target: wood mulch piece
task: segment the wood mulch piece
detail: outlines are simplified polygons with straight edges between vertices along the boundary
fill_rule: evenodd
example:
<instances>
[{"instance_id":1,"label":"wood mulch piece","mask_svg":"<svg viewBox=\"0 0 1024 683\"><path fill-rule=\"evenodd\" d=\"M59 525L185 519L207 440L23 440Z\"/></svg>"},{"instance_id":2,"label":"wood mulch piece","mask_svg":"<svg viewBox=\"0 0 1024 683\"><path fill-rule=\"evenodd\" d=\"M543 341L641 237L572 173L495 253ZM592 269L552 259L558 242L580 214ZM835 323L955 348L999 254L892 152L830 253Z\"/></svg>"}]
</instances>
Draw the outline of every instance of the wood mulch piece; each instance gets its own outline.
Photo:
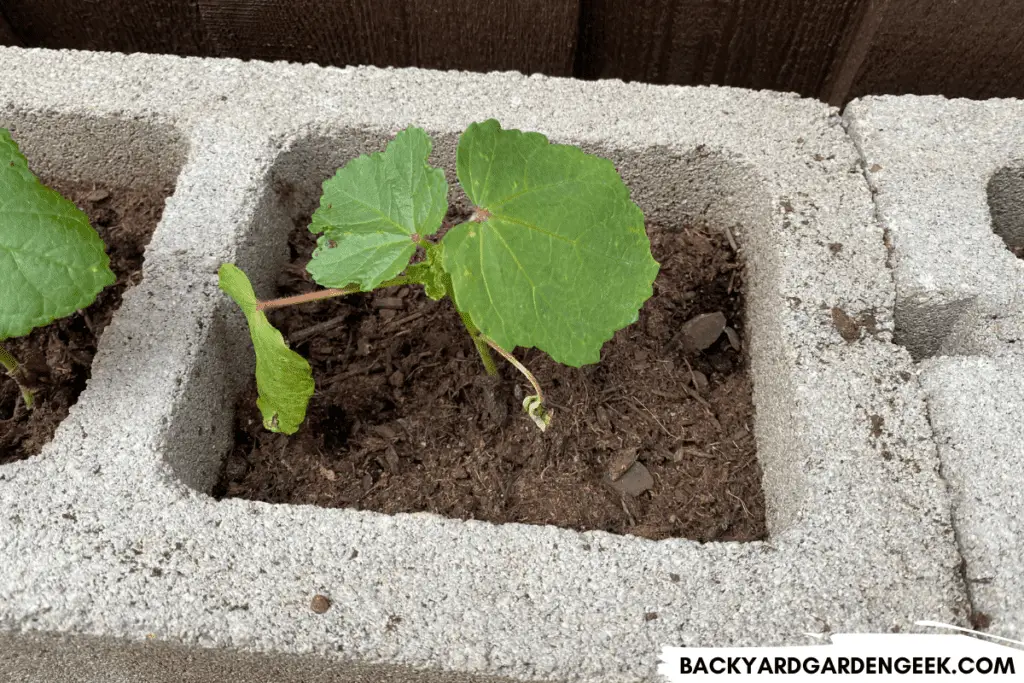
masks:
<instances>
[{"instance_id":1,"label":"wood mulch piece","mask_svg":"<svg viewBox=\"0 0 1024 683\"><path fill-rule=\"evenodd\" d=\"M529 386L513 368L499 359L500 378L486 378L473 346L450 302L430 302L419 287L406 287L272 311L270 317L297 351L311 360L317 388L304 426L292 437L265 432L255 402L255 384L239 399L234 446L213 494L272 502L364 509L390 513L425 511L458 518L554 525L580 530L596 529L651 538L683 537L701 540L748 541L766 537L761 475L751 431L754 413L745 351L733 347L744 343L743 268L727 237L684 226L649 226L654 254L663 267L638 323L618 332L603 350L601 363L578 369L562 367L534 348L516 354L538 376L555 414L552 426L542 434L522 411L521 401ZM315 290L304 268L314 245L306 215L297 218L291 240L292 262L278 283L280 297ZM677 340L680 326L698 314L721 311L736 334L731 342L725 334L704 352L684 352ZM625 472L643 489L637 496L622 493L610 484L610 472Z\"/></svg>"},{"instance_id":2,"label":"wood mulch piece","mask_svg":"<svg viewBox=\"0 0 1024 683\"><path fill-rule=\"evenodd\" d=\"M143 253L161 216L165 200L172 190L168 187L116 188L87 183L43 181L84 210L106 244L112 267L117 279L115 284L103 290L92 305L68 317L34 330L26 337L6 340L2 343L32 375L35 393L35 408L26 411L16 384L0 371L0 465L36 455L51 438L86 386L99 338L120 305L123 293L141 280Z\"/></svg>"}]
</instances>

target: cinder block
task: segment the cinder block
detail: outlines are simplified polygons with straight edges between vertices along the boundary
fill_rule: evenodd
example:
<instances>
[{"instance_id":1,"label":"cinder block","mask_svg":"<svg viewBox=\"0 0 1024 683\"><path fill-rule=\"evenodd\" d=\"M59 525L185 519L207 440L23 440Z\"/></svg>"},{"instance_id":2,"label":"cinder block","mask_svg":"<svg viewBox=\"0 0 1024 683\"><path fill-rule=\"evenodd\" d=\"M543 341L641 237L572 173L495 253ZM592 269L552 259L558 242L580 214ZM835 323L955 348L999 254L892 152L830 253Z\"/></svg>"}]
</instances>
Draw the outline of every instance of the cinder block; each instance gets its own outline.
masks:
<instances>
[{"instance_id":1,"label":"cinder block","mask_svg":"<svg viewBox=\"0 0 1024 683\"><path fill-rule=\"evenodd\" d=\"M874 97L852 102L844 113L849 132L861 151L887 243L896 286L896 339L918 359L934 358L921 364L922 378L945 477L951 488L955 524L973 606L991 632L1018 638L1024 625L1024 582L1020 579L1024 555L1024 527L1021 523L1024 440L1021 423L1024 334L1024 262L1013 250L1024 256L1024 102L1015 100L967 101L928 97Z\"/></svg>"},{"instance_id":2,"label":"cinder block","mask_svg":"<svg viewBox=\"0 0 1024 683\"><path fill-rule=\"evenodd\" d=\"M922 381L930 408L930 417L942 459L943 475L951 487L957 538L966 562L966 581L977 621L988 624L988 632L1019 640L1024 632L1024 460L1024 422L1021 417L1024 406L1024 363L1019 359L958 358L935 358L922 364Z\"/></svg>"},{"instance_id":3,"label":"cinder block","mask_svg":"<svg viewBox=\"0 0 1024 683\"><path fill-rule=\"evenodd\" d=\"M889 250L889 261L896 283L896 341L906 346L916 359L937 355L992 355L1019 354L1024 341L1024 263L1009 248L1024 249L1024 100L977 101L908 96L904 97L871 97L849 103L844 115L850 134L861 151Z\"/></svg>"},{"instance_id":4,"label":"cinder block","mask_svg":"<svg viewBox=\"0 0 1024 683\"><path fill-rule=\"evenodd\" d=\"M102 340L87 390L41 456L0 468L0 679L24 681L177 681L186 667L197 681L492 681L650 681L661 645L812 644L806 633L912 630L916 618L966 624L969 611L939 462L910 356L891 342L895 291L858 156L833 109L795 96L721 88L688 88L415 70L354 69L0 48L0 117L53 172L123 181L158 171L178 180L146 255L144 280L131 291ZM232 438L232 406L253 365L240 317L216 287L216 267L228 259L249 270L265 295L286 255L287 208L272 187L288 181L298 202L311 200L329 171L359 154L379 150L393 133L413 122L436 136L436 161L452 172L456 137L468 123L490 117L607 155L615 161L644 211L661 222L698 222L733 231L748 261L747 324L756 411L755 431L769 510L770 539L746 544L658 541L562 529L227 500L218 503L206 494ZM835 309L873 322L847 341L833 323ZM315 615L308 606L316 592L333 598L330 611Z\"/></svg>"}]
</instances>

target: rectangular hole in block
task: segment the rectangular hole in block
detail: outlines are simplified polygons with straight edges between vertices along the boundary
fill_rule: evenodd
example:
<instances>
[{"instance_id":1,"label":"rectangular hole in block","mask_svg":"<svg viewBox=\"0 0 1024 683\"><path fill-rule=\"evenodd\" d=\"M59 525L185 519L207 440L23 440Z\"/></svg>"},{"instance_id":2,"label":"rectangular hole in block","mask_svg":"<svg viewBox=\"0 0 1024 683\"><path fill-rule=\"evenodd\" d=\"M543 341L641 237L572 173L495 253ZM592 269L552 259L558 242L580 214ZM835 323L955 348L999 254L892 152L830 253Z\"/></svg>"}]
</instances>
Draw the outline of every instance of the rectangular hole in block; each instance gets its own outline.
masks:
<instances>
[{"instance_id":1,"label":"rectangular hole in block","mask_svg":"<svg viewBox=\"0 0 1024 683\"><path fill-rule=\"evenodd\" d=\"M989 206L992 219L993 231L1003 239L1010 251L1020 258L1024 258L1024 164L1002 168L993 175L987 186Z\"/></svg>"},{"instance_id":2,"label":"rectangular hole in block","mask_svg":"<svg viewBox=\"0 0 1024 683\"><path fill-rule=\"evenodd\" d=\"M652 538L687 537L702 540L753 540L765 537L764 497L753 432L754 417L743 304L744 268L734 242L704 196L720 196L704 167L707 155L679 161L670 187L640 180L633 194L646 210L655 258L663 264L652 299L643 307L639 322L618 332L602 351L602 363L578 369L561 367L537 349L515 353L539 378L556 413L553 426L542 435L519 407L526 385L512 368L502 363L499 381L488 380L456 312L448 301L432 302L416 287L405 287L274 311L269 315L295 350L311 360L317 388L303 427L292 437L265 432L256 405L255 382L242 394L237 407L235 446L227 456L213 495L285 503L357 508L389 513L427 511L458 518L554 525L581 530L597 529ZM386 137L353 132L343 139L302 139L281 156L273 174L275 213L287 213L288 259L273 291L257 292L268 299L317 289L304 270L315 241L307 228L324 180L355 155L383 150ZM436 136L433 163L446 169L451 190L446 226L466 219L468 204L453 175L456 136ZM696 316L721 313L730 331L711 334L706 351L685 353L683 342ZM609 150L629 183L661 155L655 150L629 159ZM635 496L609 483L610 473L625 469ZM687 191L705 215L686 215L677 193ZM255 280L275 281L265 273L254 273Z\"/></svg>"},{"instance_id":3,"label":"rectangular hole in block","mask_svg":"<svg viewBox=\"0 0 1024 683\"><path fill-rule=\"evenodd\" d=\"M183 137L170 126L117 119L2 112L0 126L8 128L34 173L45 183L83 210L105 244L117 282L101 291L94 303L84 310L34 330L26 337L4 340L4 347L21 362L23 382L33 388L35 406L28 411L16 383L5 376L0 376L0 465L37 455L49 441L86 386L100 337L118 308L125 290L140 282L145 249L159 221L167 197L173 192L175 180L185 160L186 144Z\"/></svg>"}]
</instances>

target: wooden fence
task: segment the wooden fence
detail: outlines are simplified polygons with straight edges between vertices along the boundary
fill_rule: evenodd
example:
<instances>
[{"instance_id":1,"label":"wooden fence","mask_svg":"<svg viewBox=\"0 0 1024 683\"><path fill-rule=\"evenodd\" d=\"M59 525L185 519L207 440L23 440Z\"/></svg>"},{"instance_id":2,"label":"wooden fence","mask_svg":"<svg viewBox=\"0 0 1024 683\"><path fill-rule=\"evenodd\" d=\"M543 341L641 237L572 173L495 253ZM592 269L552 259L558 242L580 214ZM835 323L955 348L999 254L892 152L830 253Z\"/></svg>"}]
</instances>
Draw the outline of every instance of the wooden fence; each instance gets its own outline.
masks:
<instances>
[{"instance_id":1,"label":"wooden fence","mask_svg":"<svg viewBox=\"0 0 1024 683\"><path fill-rule=\"evenodd\" d=\"M863 94L910 93L970 97L1024 97L1024 0L0 0L0 44L47 47L315 62L324 65L365 64L475 70L516 70L582 78L613 78L675 84L714 84L792 91L838 104Z\"/></svg>"}]
</instances>

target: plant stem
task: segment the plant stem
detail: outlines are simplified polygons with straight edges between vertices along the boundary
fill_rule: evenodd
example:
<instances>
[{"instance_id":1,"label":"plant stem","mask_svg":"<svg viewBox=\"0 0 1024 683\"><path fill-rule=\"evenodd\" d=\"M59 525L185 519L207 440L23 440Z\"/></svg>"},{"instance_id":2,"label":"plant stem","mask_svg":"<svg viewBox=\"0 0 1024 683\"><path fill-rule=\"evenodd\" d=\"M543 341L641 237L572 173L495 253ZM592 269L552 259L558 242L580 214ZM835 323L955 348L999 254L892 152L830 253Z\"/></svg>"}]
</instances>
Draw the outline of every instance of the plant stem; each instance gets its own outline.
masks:
<instances>
[{"instance_id":1,"label":"plant stem","mask_svg":"<svg viewBox=\"0 0 1024 683\"><path fill-rule=\"evenodd\" d=\"M2 346L0 346L0 365L3 365L8 374L12 374L16 372L19 366L18 361Z\"/></svg>"},{"instance_id":2,"label":"plant stem","mask_svg":"<svg viewBox=\"0 0 1024 683\"><path fill-rule=\"evenodd\" d=\"M528 369L509 352L500 346L488 337L482 333L477 337L492 348L524 375L528 379L541 403L545 400L539 383L536 378L529 369Z\"/></svg>"},{"instance_id":3,"label":"plant stem","mask_svg":"<svg viewBox=\"0 0 1024 683\"><path fill-rule=\"evenodd\" d=\"M27 408L30 409L33 407L34 399L33 393L18 380L17 375L20 365L16 358L12 355L0 344L0 364L5 368L6 372L18 385Z\"/></svg>"},{"instance_id":4,"label":"plant stem","mask_svg":"<svg viewBox=\"0 0 1024 683\"><path fill-rule=\"evenodd\" d=\"M276 299L259 301L256 306L257 310L266 310L321 300L356 293L362 291L356 286L339 289L325 289L298 295ZM380 284L376 289L404 285L413 282L407 276L399 276Z\"/></svg>"},{"instance_id":5,"label":"plant stem","mask_svg":"<svg viewBox=\"0 0 1024 683\"><path fill-rule=\"evenodd\" d=\"M496 365L484 336L474 324L468 314L459 310L459 314L465 326L471 337L483 363L486 373L490 376L495 376L498 374Z\"/></svg>"},{"instance_id":6,"label":"plant stem","mask_svg":"<svg viewBox=\"0 0 1024 683\"><path fill-rule=\"evenodd\" d=\"M266 310L304 303L326 299L349 294L356 292L359 288L346 288L344 289L325 289L298 295L270 300L258 301L256 306L257 310Z\"/></svg>"}]
</instances>

